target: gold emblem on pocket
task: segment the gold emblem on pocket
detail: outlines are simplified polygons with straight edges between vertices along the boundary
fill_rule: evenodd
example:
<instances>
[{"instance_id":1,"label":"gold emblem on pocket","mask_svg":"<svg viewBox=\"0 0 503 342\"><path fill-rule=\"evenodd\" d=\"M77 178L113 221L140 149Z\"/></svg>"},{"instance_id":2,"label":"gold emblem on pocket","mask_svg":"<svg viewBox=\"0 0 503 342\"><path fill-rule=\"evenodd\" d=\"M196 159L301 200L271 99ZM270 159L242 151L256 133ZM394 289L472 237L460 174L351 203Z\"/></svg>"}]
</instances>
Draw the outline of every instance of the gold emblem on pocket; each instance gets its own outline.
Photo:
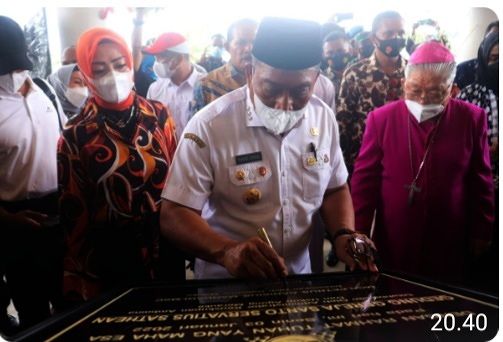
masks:
<instances>
[{"instance_id":1,"label":"gold emblem on pocket","mask_svg":"<svg viewBox=\"0 0 503 342\"><path fill-rule=\"evenodd\" d=\"M235 174L235 178L239 181L243 181L244 180L246 175L244 170L240 169L241 170L237 170Z\"/></svg>"},{"instance_id":2,"label":"gold emblem on pocket","mask_svg":"<svg viewBox=\"0 0 503 342\"><path fill-rule=\"evenodd\" d=\"M309 156L307 159L307 164L308 166L312 166L316 164L317 162L316 158L313 156Z\"/></svg>"},{"instance_id":3,"label":"gold emblem on pocket","mask_svg":"<svg viewBox=\"0 0 503 342\"><path fill-rule=\"evenodd\" d=\"M319 136L319 129L316 127L312 127L311 129L310 127L310 132L311 136Z\"/></svg>"},{"instance_id":4,"label":"gold emblem on pocket","mask_svg":"<svg viewBox=\"0 0 503 342\"><path fill-rule=\"evenodd\" d=\"M249 189L244 193L243 198L244 202L249 205L252 205L258 202L261 198L261 192L259 189L255 188L250 188L252 189Z\"/></svg>"}]
</instances>

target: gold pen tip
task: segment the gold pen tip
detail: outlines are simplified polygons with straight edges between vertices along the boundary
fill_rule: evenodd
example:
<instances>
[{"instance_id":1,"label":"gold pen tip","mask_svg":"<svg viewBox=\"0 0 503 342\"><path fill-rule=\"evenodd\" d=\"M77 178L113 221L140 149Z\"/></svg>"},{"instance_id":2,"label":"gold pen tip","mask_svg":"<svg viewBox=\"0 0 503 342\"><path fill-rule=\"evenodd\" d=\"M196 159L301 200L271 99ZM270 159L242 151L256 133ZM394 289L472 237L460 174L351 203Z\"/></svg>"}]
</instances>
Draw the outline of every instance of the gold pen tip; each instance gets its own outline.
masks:
<instances>
[{"instance_id":1,"label":"gold pen tip","mask_svg":"<svg viewBox=\"0 0 503 342\"><path fill-rule=\"evenodd\" d=\"M267 233L267 232L264 227L260 227L257 231L258 236L272 248L273 248L272 244Z\"/></svg>"}]
</instances>

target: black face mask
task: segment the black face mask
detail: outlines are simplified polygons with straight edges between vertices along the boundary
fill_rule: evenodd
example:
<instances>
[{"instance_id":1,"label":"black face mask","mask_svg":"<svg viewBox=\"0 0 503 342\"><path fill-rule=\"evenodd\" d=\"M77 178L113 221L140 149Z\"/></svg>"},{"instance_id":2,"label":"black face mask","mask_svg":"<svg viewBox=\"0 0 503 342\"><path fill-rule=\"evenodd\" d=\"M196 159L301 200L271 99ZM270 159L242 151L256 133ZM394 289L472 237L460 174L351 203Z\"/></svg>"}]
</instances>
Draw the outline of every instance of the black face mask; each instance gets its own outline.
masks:
<instances>
[{"instance_id":1,"label":"black face mask","mask_svg":"<svg viewBox=\"0 0 503 342\"><path fill-rule=\"evenodd\" d=\"M488 65L487 67L490 72L494 72L497 76L498 75L499 67L499 61Z\"/></svg>"},{"instance_id":2,"label":"black face mask","mask_svg":"<svg viewBox=\"0 0 503 342\"><path fill-rule=\"evenodd\" d=\"M352 57L349 53L341 52L336 52L334 55L327 59L327 64L329 59L332 63L331 68L337 71L343 71L349 62L352 58Z\"/></svg>"},{"instance_id":3,"label":"black face mask","mask_svg":"<svg viewBox=\"0 0 503 342\"><path fill-rule=\"evenodd\" d=\"M390 57L396 57L399 55L401 50L405 47L405 39L403 38L394 38L392 39L383 40L377 39L377 40L379 44L378 44L377 48L387 56Z\"/></svg>"},{"instance_id":4,"label":"black face mask","mask_svg":"<svg viewBox=\"0 0 503 342\"><path fill-rule=\"evenodd\" d=\"M499 85L499 62L498 62L487 65L486 80L487 85L497 94L498 93Z\"/></svg>"}]
</instances>

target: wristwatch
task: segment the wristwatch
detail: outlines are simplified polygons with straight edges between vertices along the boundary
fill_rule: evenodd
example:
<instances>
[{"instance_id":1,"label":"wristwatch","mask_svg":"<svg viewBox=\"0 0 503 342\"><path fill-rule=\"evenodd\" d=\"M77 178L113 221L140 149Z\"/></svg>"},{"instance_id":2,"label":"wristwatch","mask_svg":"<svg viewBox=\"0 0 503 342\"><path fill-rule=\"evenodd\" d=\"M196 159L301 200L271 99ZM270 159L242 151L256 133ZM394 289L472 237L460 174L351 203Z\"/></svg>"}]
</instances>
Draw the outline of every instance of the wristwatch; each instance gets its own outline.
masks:
<instances>
[{"instance_id":1,"label":"wristwatch","mask_svg":"<svg viewBox=\"0 0 503 342\"><path fill-rule=\"evenodd\" d=\"M334 245L335 243L335 241L339 236L344 235L352 235L356 233L355 231L348 228L340 228L331 236L331 240Z\"/></svg>"}]
</instances>

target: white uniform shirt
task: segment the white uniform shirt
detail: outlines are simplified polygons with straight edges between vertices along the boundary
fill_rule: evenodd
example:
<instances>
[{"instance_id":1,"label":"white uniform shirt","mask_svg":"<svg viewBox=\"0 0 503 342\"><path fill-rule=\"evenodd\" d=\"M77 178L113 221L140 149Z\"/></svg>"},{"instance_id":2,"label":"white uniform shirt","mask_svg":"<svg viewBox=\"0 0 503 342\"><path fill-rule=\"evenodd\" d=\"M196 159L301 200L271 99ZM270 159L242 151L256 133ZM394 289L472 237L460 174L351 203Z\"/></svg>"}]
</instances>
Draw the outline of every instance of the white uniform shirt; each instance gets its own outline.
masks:
<instances>
[{"instance_id":1,"label":"white uniform shirt","mask_svg":"<svg viewBox=\"0 0 503 342\"><path fill-rule=\"evenodd\" d=\"M328 105L335 113L336 104L335 97L336 99L335 92L335 88L331 80L327 77L321 74L320 74L315 85L313 90L313 94L315 95Z\"/></svg>"},{"instance_id":2,"label":"white uniform shirt","mask_svg":"<svg viewBox=\"0 0 503 342\"><path fill-rule=\"evenodd\" d=\"M184 128L192 115L191 107L190 107L193 100L194 86L196 82L206 75L193 66L193 71L187 79L178 86L175 84L168 78L160 78L151 84L147 93L147 99L157 100L167 106L172 112L176 127L177 140L179 140Z\"/></svg>"},{"instance_id":3,"label":"white uniform shirt","mask_svg":"<svg viewBox=\"0 0 503 342\"><path fill-rule=\"evenodd\" d=\"M25 98L19 93L11 94L0 88L0 201L13 201L39 197L57 190L58 186L57 173L57 143L60 136L60 129L58 121L58 115L52 103L42 90L29 79L31 86ZM66 117L61 116L62 124L66 123Z\"/></svg>"},{"instance_id":4,"label":"white uniform shirt","mask_svg":"<svg viewBox=\"0 0 503 342\"><path fill-rule=\"evenodd\" d=\"M290 273L307 273L311 272L308 246L311 238L310 228L313 214L321 205L325 191L330 188L340 187L345 183L348 175L339 144L338 128L333 112L326 104L314 97L308 103L305 114L295 127L282 138L268 132L253 109L246 85L216 100L196 114L188 124L177 148L162 197L197 210L202 210L202 216L215 231L237 241L243 241L256 235L259 227L266 227L274 248L285 260ZM197 259L195 267L196 278L223 278L231 276L222 266ZM248 204L243 200L251 188L261 192L261 197L255 204ZM317 162L310 146L312 142L316 148Z\"/></svg>"}]
</instances>

